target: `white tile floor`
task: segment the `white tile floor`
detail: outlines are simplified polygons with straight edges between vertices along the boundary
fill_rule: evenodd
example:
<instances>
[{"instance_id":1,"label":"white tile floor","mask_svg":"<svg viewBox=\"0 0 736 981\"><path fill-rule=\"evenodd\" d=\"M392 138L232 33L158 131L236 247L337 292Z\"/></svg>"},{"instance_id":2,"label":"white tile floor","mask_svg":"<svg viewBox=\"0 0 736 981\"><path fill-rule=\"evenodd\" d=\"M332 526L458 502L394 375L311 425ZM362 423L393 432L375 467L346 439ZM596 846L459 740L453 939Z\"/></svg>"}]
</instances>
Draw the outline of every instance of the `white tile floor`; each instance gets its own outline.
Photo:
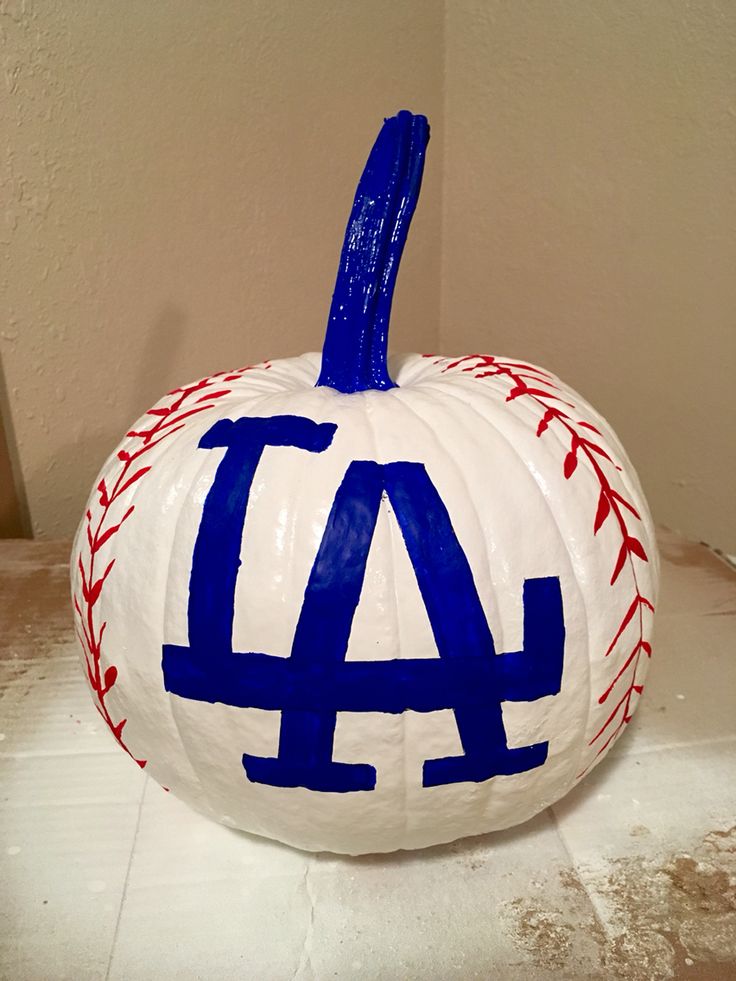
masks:
<instances>
[{"instance_id":1,"label":"white tile floor","mask_svg":"<svg viewBox=\"0 0 736 981\"><path fill-rule=\"evenodd\" d=\"M657 646L645 696L630 731L609 756L568 798L519 829L417 853L350 859L307 855L212 824L158 788L117 749L99 723L88 697L70 637L62 632L48 651L22 645L22 623L0 659L0 877L3 914L0 941L0 977L14 981L217 979L423 979L601 979L736 978L736 651L734 647L736 575L703 548L663 534L663 592L657 622Z\"/></svg>"}]
</instances>

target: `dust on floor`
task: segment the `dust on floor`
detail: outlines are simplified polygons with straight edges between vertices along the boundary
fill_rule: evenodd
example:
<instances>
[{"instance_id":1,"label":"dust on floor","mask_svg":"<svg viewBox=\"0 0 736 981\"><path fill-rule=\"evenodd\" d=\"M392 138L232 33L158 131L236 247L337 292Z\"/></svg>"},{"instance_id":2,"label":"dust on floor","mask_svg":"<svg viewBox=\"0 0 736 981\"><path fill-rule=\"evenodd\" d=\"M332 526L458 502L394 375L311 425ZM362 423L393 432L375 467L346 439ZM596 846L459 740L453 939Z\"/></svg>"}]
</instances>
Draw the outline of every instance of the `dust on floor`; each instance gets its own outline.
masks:
<instances>
[{"instance_id":1,"label":"dust on floor","mask_svg":"<svg viewBox=\"0 0 736 981\"><path fill-rule=\"evenodd\" d=\"M713 830L690 852L674 852L657 859L639 857L621 858L594 869L566 870L557 873L569 901L563 909L550 907L535 899L517 899L506 904L503 913L505 924L519 948L530 954L539 968L569 976L580 976L576 956L575 936L581 929L598 948L601 978L619 978L628 981L735 981L736 969L736 826L726 830ZM647 835L647 828L637 827L631 833Z\"/></svg>"}]
</instances>

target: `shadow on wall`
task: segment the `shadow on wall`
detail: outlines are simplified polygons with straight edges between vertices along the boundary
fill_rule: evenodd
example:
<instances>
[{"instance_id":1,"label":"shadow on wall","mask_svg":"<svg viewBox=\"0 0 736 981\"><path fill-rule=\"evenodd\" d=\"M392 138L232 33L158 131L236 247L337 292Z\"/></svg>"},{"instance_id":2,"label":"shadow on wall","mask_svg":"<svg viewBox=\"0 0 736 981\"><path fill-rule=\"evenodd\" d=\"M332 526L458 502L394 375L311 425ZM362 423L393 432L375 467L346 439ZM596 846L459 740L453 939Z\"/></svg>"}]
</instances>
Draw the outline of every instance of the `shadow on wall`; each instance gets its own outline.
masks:
<instances>
[{"instance_id":1,"label":"shadow on wall","mask_svg":"<svg viewBox=\"0 0 736 981\"><path fill-rule=\"evenodd\" d=\"M183 310L175 304L167 303L147 334L141 353L139 367L131 393L129 414L131 422L145 411L165 394L171 386L185 383L191 379L173 379L172 366L183 346L187 323L187 317Z\"/></svg>"},{"instance_id":2,"label":"shadow on wall","mask_svg":"<svg viewBox=\"0 0 736 981\"><path fill-rule=\"evenodd\" d=\"M81 434L75 439L60 445L44 464L30 473L27 482L31 498L38 501L39 497L53 498L56 514L66 515L73 503L86 501L99 470L132 424L170 389L192 379L175 377L177 358L185 342L187 315L174 302L166 305L151 326L141 351L132 387L126 398L119 399L119 410L94 418L94 406L90 407L86 416L81 419ZM44 538L63 537L68 533L60 523L45 530ZM102 432L93 429L104 419L107 424ZM91 468L79 465L84 461L90 461Z\"/></svg>"},{"instance_id":3,"label":"shadow on wall","mask_svg":"<svg viewBox=\"0 0 736 981\"><path fill-rule=\"evenodd\" d=\"M2 363L0 359L0 538L31 537L31 525L25 491L20 475L20 469L10 407Z\"/></svg>"}]
</instances>

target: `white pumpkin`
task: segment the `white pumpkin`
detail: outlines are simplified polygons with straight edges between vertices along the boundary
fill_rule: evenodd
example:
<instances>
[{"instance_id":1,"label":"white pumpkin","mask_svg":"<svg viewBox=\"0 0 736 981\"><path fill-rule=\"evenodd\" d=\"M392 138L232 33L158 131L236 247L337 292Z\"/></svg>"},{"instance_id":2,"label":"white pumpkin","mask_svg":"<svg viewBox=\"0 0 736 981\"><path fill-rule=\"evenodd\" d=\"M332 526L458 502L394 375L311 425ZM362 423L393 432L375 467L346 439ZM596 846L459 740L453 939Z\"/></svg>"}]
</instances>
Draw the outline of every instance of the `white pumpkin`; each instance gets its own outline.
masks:
<instances>
[{"instance_id":1,"label":"white pumpkin","mask_svg":"<svg viewBox=\"0 0 736 981\"><path fill-rule=\"evenodd\" d=\"M519 824L564 795L610 748L633 716L648 665L658 569L652 524L636 476L611 428L580 396L540 368L510 359L476 355L455 359L410 355L384 359L390 293L421 176L427 121L403 112L385 124L359 188L341 268L348 273L357 230L372 242L388 233L399 252L372 267L361 295L354 267L346 289L338 282L325 351L220 374L172 392L139 420L104 467L73 547L73 593L84 664L98 709L122 746L163 786L217 821L306 849L356 853L420 847ZM372 349L361 365L340 347L352 300L375 294L376 267L388 305L373 318ZM381 200L374 185L379 180L393 187L387 222L371 224L360 202ZM388 179L380 166L388 147L395 155Z\"/></svg>"}]
</instances>

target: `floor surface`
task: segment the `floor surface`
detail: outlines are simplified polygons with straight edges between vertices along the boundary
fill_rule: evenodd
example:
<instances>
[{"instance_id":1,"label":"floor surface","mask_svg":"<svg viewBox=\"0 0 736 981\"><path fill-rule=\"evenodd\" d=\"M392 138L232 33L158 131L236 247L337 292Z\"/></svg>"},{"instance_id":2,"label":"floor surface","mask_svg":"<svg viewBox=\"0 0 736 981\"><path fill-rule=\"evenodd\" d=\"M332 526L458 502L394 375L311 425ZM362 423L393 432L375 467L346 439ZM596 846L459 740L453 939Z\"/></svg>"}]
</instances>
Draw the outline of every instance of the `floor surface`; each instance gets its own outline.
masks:
<instances>
[{"instance_id":1,"label":"floor surface","mask_svg":"<svg viewBox=\"0 0 736 981\"><path fill-rule=\"evenodd\" d=\"M69 609L66 543L0 542L0 893L3 911L0 941L0 977L14 981L245 979L262 981L342 979L448 981L452 979L642 979L736 979L736 573L705 548L662 532L663 585L656 625L655 654L642 704L628 731L606 760L564 800L518 829L419 852L348 859L304 854L212 824L161 790L117 748L93 709L78 662Z\"/></svg>"}]
</instances>

